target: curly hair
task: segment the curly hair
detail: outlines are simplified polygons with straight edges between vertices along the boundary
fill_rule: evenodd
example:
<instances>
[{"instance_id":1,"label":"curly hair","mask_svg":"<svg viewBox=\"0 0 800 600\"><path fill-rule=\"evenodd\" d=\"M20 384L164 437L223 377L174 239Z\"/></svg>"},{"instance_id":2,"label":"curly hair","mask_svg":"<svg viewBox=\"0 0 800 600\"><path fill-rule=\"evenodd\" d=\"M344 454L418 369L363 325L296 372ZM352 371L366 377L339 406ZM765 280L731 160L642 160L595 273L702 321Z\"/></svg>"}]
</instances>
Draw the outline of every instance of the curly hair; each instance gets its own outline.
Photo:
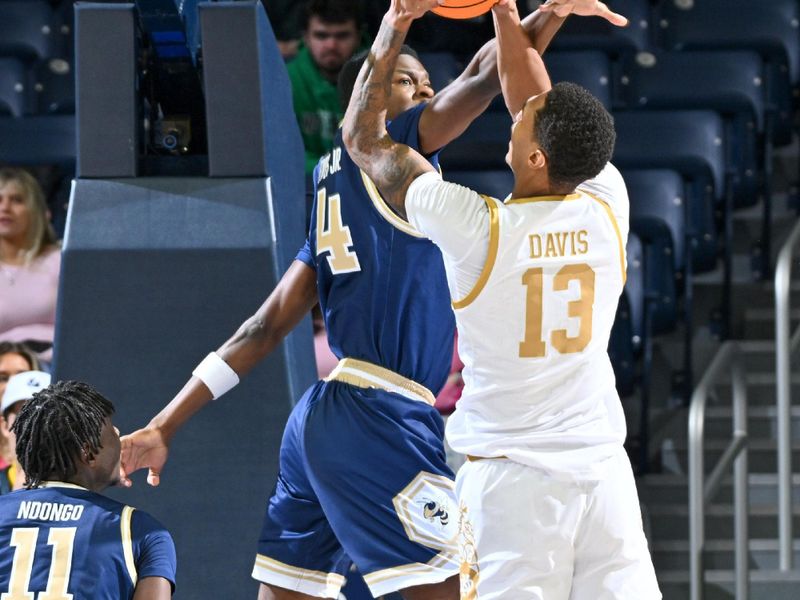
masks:
<instances>
[{"instance_id":1,"label":"curly hair","mask_svg":"<svg viewBox=\"0 0 800 600\"><path fill-rule=\"evenodd\" d=\"M84 451L93 457L101 449L100 438L105 419L114 413L113 404L101 394L85 383L73 381L61 381L42 389L23 405L12 428L16 436L16 450L17 458L26 475L25 487L29 489L37 487L47 479L69 480L77 471L76 465Z\"/></svg>"},{"instance_id":2,"label":"curly hair","mask_svg":"<svg viewBox=\"0 0 800 600\"><path fill-rule=\"evenodd\" d=\"M571 83L562 82L553 86L545 98L545 103L536 114L534 132L539 144L548 158L548 176L553 187L573 190L581 183L596 176L611 158L616 136L612 117L599 100L581 86Z\"/></svg>"}]
</instances>

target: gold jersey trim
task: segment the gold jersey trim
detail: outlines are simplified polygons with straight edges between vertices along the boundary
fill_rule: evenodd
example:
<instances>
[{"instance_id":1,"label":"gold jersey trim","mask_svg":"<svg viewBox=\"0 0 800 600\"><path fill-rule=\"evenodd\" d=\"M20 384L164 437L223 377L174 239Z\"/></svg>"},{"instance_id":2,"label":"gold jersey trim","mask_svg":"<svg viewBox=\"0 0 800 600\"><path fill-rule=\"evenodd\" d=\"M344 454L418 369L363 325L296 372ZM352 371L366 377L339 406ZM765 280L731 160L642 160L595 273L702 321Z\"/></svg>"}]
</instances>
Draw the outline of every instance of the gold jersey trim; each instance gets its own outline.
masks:
<instances>
[{"instance_id":1,"label":"gold jersey trim","mask_svg":"<svg viewBox=\"0 0 800 600\"><path fill-rule=\"evenodd\" d=\"M457 301L453 300L452 305L454 309L463 309L472 303L478 296L486 284L494 266L497 256L499 244L499 212L494 200L486 196L482 196L486 204L489 211L489 245L487 257L482 271L477 281L471 291L462 299Z\"/></svg>"},{"instance_id":2,"label":"gold jersey trim","mask_svg":"<svg viewBox=\"0 0 800 600\"><path fill-rule=\"evenodd\" d=\"M415 575L430 573L445 569L449 566L454 574L459 573L459 562L456 554L449 552L440 552L427 563L412 563L373 572L363 576L364 580L370 588L388 580Z\"/></svg>"},{"instance_id":3,"label":"gold jersey trim","mask_svg":"<svg viewBox=\"0 0 800 600\"><path fill-rule=\"evenodd\" d=\"M617 237L621 271L623 285L625 284L627 279L625 260L625 248L620 230L615 216L609 204L604 200L590 192L583 190L581 191L593 200L601 204L605 210L612 224Z\"/></svg>"},{"instance_id":4,"label":"gold jersey trim","mask_svg":"<svg viewBox=\"0 0 800 600\"><path fill-rule=\"evenodd\" d=\"M419 238L425 238L425 236L414 228L410 223L398 215L393 211L382 197L374 183L365 172L361 170L361 176L365 189L373 204L383 218L396 228L411 236Z\"/></svg>"},{"instance_id":5,"label":"gold jersey trim","mask_svg":"<svg viewBox=\"0 0 800 600\"><path fill-rule=\"evenodd\" d=\"M345 583L345 577L340 574L334 573L328 573L295 567L281 562L263 555L257 553L255 561L256 566L279 575L309 581L326 586L330 585L341 588Z\"/></svg>"},{"instance_id":6,"label":"gold jersey trim","mask_svg":"<svg viewBox=\"0 0 800 600\"><path fill-rule=\"evenodd\" d=\"M129 506L125 506L122 511L120 522L123 551L126 566L134 588L137 584L138 576L134 559L131 528L131 523L132 515L135 509Z\"/></svg>"},{"instance_id":7,"label":"gold jersey trim","mask_svg":"<svg viewBox=\"0 0 800 600\"><path fill-rule=\"evenodd\" d=\"M338 364L324 381L339 381L363 388L376 388L400 394L411 399L425 402L432 406L435 402L435 396L428 388L410 379L404 377L390 370L365 361L349 358L340 359Z\"/></svg>"},{"instance_id":8,"label":"gold jersey trim","mask_svg":"<svg viewBox=\"0 0 800 600\"><path fill-rule=\"evenodd\" d=\"M56 481L42 481L38 487L41 488L62 488L77 489L82 490L89 491L87 488L74 484L68 482Z\"/></svg>"},{"instance_id":9,"label":"gold jersey trim","mask_svg":"<svg viewBox=\"0 0 800 600\"><path fill-rule=\"evenodd\" d=\"M538 196L532 197L511 199L505 202L505 204L523 204L535 202L546 202L567 201L576 200L581 197L581 193L571 193L573 194L561 195Z\"/></svg>"}]
</instances>

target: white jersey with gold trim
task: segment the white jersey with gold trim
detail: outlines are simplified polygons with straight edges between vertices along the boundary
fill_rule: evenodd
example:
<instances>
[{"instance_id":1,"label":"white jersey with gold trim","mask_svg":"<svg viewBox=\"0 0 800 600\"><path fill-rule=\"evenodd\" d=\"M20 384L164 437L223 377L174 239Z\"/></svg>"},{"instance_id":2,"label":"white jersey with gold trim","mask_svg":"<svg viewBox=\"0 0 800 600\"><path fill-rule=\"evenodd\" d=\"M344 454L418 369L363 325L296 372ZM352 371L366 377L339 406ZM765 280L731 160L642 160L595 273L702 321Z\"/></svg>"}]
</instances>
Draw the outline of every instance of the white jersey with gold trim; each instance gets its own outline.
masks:
<instances>
[{"instance_id":1,"label":"white jersey with gold trim","mask_svg":"<svg viewBox=\"0 0 800 600\"><path fill-rule=\"evenodd\" d=\"M447 425L447 440L457 452L482 457L503 456L569 478L602 477L602 463L617 451L625 438L625 423L606 346L625 279L625 244L628 232L628 197L621 175L611 164L601 174L568 196L499 200L480 197L468 189L434 180L431 176L409 191L407 206L411 222L437 243L438 229L447 227L445 205L413 200L428 195L445 196L465 214L477 213L476 222L483 222L483 267L471 286L463 286L471 270L446 239L453 232L443 233L446 267L451 291L470 289L469 293L453 302L459 333L459 352L464 365L465 390ZM471 239L471 250L480 240Z\"/></svg>"}]
</instances>

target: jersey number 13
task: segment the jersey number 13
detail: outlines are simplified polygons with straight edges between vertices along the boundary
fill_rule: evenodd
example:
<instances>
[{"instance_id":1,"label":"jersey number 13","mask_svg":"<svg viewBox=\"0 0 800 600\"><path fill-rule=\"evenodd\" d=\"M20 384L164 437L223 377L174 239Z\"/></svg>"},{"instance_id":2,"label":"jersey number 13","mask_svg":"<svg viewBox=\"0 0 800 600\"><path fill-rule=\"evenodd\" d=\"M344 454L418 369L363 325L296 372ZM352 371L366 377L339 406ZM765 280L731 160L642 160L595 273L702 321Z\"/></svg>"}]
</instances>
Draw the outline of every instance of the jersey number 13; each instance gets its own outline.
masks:
<instances>
[{"instance_id":1,"label":"jersey number 13","mask_svg":"<svg viewBox=\"0 0 800 600\"><path fill-rule=\"evenodd\" d=\"M566 329L558 329L550 332L550 342L553 348L562 354L578 353L585 349L592 337L592 321L594 297L595 273L589 265L584 263L564 266L558 271L553 279L553 292L567 291L570 281L579 281L580 297L568 303L568 317L581 319L577 335L570 338ZM523 341L519 345L519 357L524 358L540 358L546 356L546 342L543 338L543 300L545 291L543 284L543 268L530 268L523 274L522 283L526 288L525 330Z\"/></svg>"}]
</instances>

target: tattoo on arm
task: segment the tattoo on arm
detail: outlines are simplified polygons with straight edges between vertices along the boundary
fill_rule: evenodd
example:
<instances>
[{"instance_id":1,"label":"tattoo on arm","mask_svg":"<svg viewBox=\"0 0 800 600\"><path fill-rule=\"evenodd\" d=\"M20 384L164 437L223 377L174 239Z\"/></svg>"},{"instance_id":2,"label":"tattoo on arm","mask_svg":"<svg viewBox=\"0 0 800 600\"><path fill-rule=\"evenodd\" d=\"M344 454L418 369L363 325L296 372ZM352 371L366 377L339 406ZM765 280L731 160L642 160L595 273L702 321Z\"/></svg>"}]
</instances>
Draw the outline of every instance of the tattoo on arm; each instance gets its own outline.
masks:
<instances>
[{"instance_id":1,"label":"tattoo on arm","mask_svg":"<svg viewBox=\"0 0 800 600\"><path fill-rule=\"evenodd\" d=\"M389 136L385 125L388 103L392 90L392 75L406 34L405 30L396 28L385 18L357 81L345 116L344 129L345 144L352 159L370 177L389 203L401 214L405 216L405 197L408 186L420 174L433 168L424 158L408 146L394 142Z\"/></svg>"}]
</instances>

